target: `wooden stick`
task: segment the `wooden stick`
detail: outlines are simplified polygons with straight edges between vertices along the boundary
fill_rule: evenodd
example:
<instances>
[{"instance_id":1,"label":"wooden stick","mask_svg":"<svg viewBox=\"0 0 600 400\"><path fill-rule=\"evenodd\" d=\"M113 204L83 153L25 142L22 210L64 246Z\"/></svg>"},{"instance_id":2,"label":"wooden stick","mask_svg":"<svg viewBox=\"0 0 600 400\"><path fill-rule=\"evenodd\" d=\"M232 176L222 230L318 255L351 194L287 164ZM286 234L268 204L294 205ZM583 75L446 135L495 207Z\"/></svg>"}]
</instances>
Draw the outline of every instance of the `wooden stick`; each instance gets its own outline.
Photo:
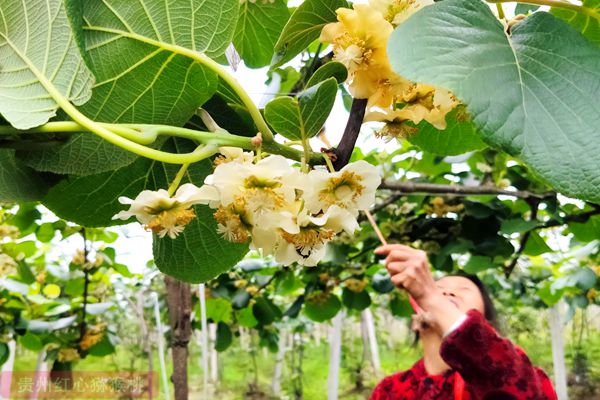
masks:
<instances>
[{"instance_id":1,"label":"wooden stick","mask_svg":"<svg viewBox=\"0 0 600 400\"><path fill-rule=\"evenodd\" d=\"M364 210L365 214L373 229L378 237L380 241L383 245L387 245L388 244L377 224L373 216L369 210Z\"/></svg>"},{"instance_id":2,"label":"wooden stick","mask_svg":"<svg viewBox=\"0 0 600 400\"><path fill-rule=\"evenodd\" d=\"M387 241L383 235L376 222L373 216L369 210L365 210L365 214L373 229L378 237L380 241L383 245L388 245ZM412 297L413 296L409 296L409 301L415 313L417 313L420 311L420 307Z\"/></svg>"}]
</instances>

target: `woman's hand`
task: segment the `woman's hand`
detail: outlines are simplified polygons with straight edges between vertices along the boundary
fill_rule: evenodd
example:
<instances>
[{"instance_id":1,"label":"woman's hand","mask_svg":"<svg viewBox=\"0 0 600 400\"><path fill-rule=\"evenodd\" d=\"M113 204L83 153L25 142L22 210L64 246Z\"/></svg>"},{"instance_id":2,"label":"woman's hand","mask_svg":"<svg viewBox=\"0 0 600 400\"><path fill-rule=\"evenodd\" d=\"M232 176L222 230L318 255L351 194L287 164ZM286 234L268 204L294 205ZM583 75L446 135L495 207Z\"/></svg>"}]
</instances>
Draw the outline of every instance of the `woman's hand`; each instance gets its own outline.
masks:
<instances>
[{"instance_id":1,"label":"woman's hand","mask_svg":"<svg viewBox=\"0 0 600 400\"><path fill-rule=\"evenodd\" d=\"M375 250L375 254L386 256L385 264L394 285L407 291L418 304L422 308L413 319L413 328L422 332L433 327L441 337L463 314L456 306L451 303L437 286L432 275L426 252L403 245L393 244L379 247Z\"/></svg>"},{"instance_id":2,"label":"woman's hand","mask_svg":"<svg viewBox=\"0 0 600 400\"><path fill-rule=\"evenodd\" d=\"M427 299L437 294L438 290L431 272L426 252L408 246L397 244L392 244L379 247L375 250L375 254L382 255L386 255L385 264L394 285L407 291L420 306L427 302Z\"/></svg>"}]
</instances>

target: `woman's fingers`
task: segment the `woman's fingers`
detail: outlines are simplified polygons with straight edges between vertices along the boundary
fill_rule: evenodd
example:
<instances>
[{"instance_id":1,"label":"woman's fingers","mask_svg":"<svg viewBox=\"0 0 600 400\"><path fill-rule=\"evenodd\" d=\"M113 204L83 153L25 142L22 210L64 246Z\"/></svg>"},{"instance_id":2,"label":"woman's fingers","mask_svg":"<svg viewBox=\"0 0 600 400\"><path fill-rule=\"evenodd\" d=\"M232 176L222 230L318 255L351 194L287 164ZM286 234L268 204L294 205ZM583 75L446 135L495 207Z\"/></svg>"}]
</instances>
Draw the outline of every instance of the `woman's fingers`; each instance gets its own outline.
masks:
<instances>
[{"instance_id":1,"label":"woman's fingers","mask_svg":"<svg viewBox=\"0 0 600 400\"><path fill-rule=\"evenodd\" d=\"M410 259L412 255L411 253L404 250L391 250L393 251L389 252L386 258L385 262L388 263L395 261L404 261Z\"/></svg>"},{"instance_id":2,"label":"woman's fingers","mask_svg":"<svg viewBox=\"0 0 600 400\"><path fill-rule=\"evenodd\" d=\"M394 275L402 272L407 268L408 268L412 265L410 262L402 261L397 261L393 262L390 262L386 264L386 268L390 275Z\"/></svg>"},{"instance_id":3,"label":"woman's fingers","mask_svg":"<svg viewBox=\"0 0 600 400\"><path fill-rule=\"evenodd\" d=\"M415 281L416 275L409 268L399 273L392 275L391 280L394 285L400 287L407 289L410 293L410 288L411 284Z\"/></svg>"},{"instance_id":4,"label":"woman's fingers","mask_svg":"<svg viewBox=\"0 0 600 400\"><path fill-rule=\"evenodd\" d=\"M408 246L399 244L387 244L389 245L384 245L379 247L375 249L375 253L380 255L389 254L391 251L396 250L410 251L414 251L414 249Z\"/></svg>"}]
</instances>

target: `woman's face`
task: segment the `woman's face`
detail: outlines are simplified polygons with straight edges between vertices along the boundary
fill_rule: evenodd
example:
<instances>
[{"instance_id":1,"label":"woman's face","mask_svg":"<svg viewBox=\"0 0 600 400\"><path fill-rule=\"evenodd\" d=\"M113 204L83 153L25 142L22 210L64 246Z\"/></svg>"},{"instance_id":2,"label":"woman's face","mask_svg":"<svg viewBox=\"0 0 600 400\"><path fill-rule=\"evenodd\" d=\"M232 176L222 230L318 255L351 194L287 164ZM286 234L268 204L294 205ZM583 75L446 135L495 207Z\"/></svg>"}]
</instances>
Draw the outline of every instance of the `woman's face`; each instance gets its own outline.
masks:
<instances>
[{"instance_id":1,"label":"woman's face","mask_svg":"<svg viewBox=\"0 0 600 400\"><path fill-rule=\"evenodd\" d=\"M438 288L442 291L443 295L447 298L461 311L465 313L471 309L475 309L484 314L485 310L483 299L477 286L470 280L464 277L456 276L448 276L440 279L436 282Z\"/></svg>"}]
</instances>

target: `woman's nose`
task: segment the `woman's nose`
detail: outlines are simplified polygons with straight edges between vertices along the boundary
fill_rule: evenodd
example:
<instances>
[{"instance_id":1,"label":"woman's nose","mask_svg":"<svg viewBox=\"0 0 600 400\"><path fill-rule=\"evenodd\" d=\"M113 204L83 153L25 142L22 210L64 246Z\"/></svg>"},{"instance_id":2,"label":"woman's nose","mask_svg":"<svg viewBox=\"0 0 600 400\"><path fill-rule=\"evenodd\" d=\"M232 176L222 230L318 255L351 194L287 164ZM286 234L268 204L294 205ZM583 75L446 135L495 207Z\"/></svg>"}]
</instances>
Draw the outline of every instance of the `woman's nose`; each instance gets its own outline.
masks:
<instances>
[{"instance_id":1,"label":"woman's nose","mask_svg":"<svg viewBox=\"0 0 600 400\"><path fill-rule=\"evenodd\" d=\"M443 295L448 296L456 297L455 296L455 294L447 290L444 290L443 293Z\"/></svg>"}]
</instances>

